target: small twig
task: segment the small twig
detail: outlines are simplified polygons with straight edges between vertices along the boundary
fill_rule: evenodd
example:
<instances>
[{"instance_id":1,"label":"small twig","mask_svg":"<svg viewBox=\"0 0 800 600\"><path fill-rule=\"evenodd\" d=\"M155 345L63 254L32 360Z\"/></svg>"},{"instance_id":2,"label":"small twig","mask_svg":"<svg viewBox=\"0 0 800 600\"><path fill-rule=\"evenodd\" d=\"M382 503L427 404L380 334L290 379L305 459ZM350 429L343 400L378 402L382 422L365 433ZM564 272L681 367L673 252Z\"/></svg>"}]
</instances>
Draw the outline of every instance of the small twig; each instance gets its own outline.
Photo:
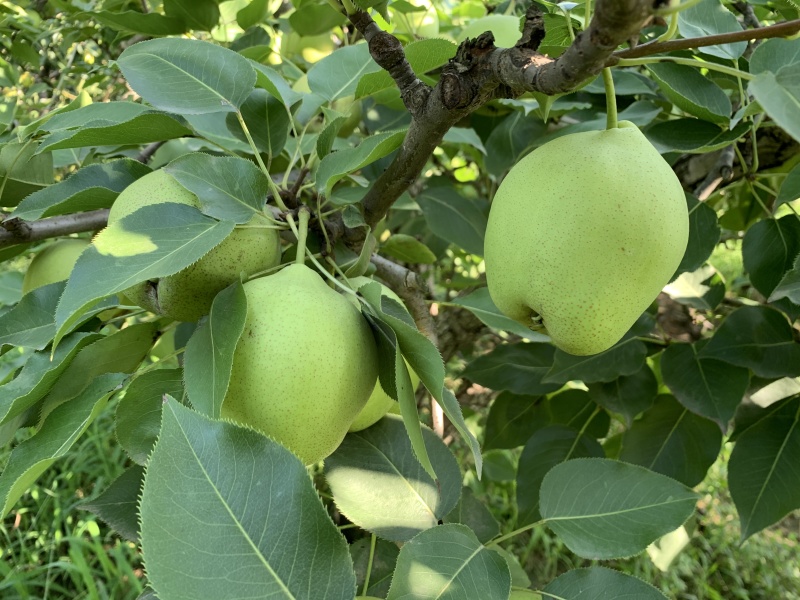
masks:
<instances>
[{"instance_id":1,"label":"small twig","mask_svg":"<svg viewBox=\"0 0 800 600\"><path fill-rule=\"evenodd\" d=\"M722 150L716 162L708 173L704 180L695 188L694 193L700 201L705 201L717 188L720 184L731 180L733 176L733 163L735 155L735 146L732 144Z\"/></svg>"},{"instance_id":2,"label":"small twig","mask_svg":"<svg viewBox=\"0 0 800 600\"><path fill-rule=\"evenodd\" d=\"M438 348L438 338L433 318L425 298L427 291L427 287L416 272L412 271L378 255L373 255L370 262L377 267L376 274L402 299L409 310L420 332L424 335ZM431 397L431 409L433 430L441 438L444 434L444 413L437 401Z\"/></svg>"},{"instance_id":3,"label":"small twig","mask_svg":"<svg viewBox=\"0 0 800 600\"><path fill-rule=\"evenodd\" d=\"M28 223L17 219L5 220L2 224L4 231L0 231L0 248L6 247L18 244L37 241L53 237L67 235L73 233L98 230L106 226L110 209L100 209L93 211L52 217Z\"/></svg>"},{"instance_id":4,"label":"small twig","mask_svg":"<svg viewBox=\"0 0 800 600\"><path fill-rule=\"evenodd\" d=\"M157 141L159 142L154 142L145 147L141 152L136 158L137 161L142 163L147 164L159 148L165 144L165 141Z\"/></svg>"},{"instance_id":5,"label":"small twig","mask_svg":"<svg viewBox=\"0 0 800 600\"><path fill-rule=\"evenodd\" d=\"M728 33L706 36L699 38L680 39L663 42L651 42L631 49L615 52L609 61L607 66L613 66L618 59L636 58L673 51L691 49L729 43L790 36L800 32L800 19L797 19L757 29L751 29Z\"/></svg>"}]
</instances>

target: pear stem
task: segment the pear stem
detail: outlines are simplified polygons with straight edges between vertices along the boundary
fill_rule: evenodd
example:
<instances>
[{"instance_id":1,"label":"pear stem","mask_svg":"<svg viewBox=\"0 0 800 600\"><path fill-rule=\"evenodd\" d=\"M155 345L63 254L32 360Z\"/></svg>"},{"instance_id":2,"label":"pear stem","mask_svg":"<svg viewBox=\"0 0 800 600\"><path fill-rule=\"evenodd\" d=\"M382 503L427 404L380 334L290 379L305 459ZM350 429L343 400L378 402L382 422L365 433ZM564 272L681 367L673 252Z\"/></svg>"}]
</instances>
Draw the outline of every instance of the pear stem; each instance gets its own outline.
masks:
<instances>
[{"instance_id":1,"label":"pear stem","mask_svg":"<svg viewBox=\"0 0 800 600\"><path fill-rule=\"evenodd\" d=\"M607 115L607 129L613 129L618 127L618 118L614 83L611 69L607 67L603 69L603 78L606 95Z\"/></svg>"},{"instance_id":2,"label":"pear stem","mask_svg":"<svg viewBox=\"0 0 800 600\"><path fill-rule=\"evenodd\" d=\"M301 207L298 213L299 226L295 226L294 219L291 214L287 214L287 220L291 227L297 238L297 248L295 264L304 264L306 253L306 246L308 231L308 227L310 216L310 211L305 207Z\"/></svg>"},{"instance_id":3,"label":"pear stem","mask_svg":"<svg viewBox=\"0 0 800 600\"><path fill-rule=\"evenodd\" d=\"M283 211L289 211L280 195L280 191L275 183L272 179L268 169L262 159L259 151L246 124L240 111L236 111L236 116L248 142L255 156L257 162L261 170L265 175L274 199L278 207Z\"/></svg>"},{"instance_id":4,"label":"pear stem","mask_svg":"<svg viewBox=\"0 0 800 600\"><path fill-rule=\"evenodd\" d=\"M370 550L366 572L364 580L364 584L362 590L362 595L366 596L368 592L371 575L373 564L374 556L376 545L376 538L375 534L371 534Z\"/></svg>"}]
</instances>

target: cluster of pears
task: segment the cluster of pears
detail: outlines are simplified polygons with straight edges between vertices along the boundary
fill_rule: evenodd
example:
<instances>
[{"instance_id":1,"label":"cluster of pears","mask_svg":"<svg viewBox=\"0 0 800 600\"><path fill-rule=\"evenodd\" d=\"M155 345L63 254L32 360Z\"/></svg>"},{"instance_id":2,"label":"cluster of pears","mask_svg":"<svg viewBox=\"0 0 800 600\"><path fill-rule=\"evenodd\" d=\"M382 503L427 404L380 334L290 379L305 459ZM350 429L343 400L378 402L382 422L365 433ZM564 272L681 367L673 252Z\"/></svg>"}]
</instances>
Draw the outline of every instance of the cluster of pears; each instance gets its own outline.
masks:
<instances>
[{"instance_id":1,"label":"cluster of pears","mask_svg":"<svg viewBox=\"0 0 800 600\"><path fill-rule=\"evenodd\" d=\"M505 177L492 202L485 240L485 267L489 292L497 307L507 316L535 330L546 332L556 346L573 355L590 355L605 351L620 340L673 276L685 253L689 230L687 205L681 184L670 167L634 124L622 121L616 128L565 135L540 147L518 162Z\"/></svg>"},{"instance_id":2,"label":"cluster of pears","mask_svg":"<svg viewBox=\"0 0 800 600\"><path fill-rule=\"evenodd\" d=\"M292 264L269 276L250 280L242 286L249 302L244 331L235 349L230 384L221 408L221 417L255 428L285 445L309 465L331 455L349 431L358 431L375 423L397 403L383 390L377 376L377 351L371 330L356 304L327 285L318 273L303 264ZM135 285L124 292L125 299L148 310L182 321L195 321L207 313L216 294L236 280L241 272L250 274L276 267L280 261L280 240L276 229L238 228L216 248L189 267L173 275ZM145 206L169 201L199 207L199 199L162 169L141 178L122 191L110 211L110 224ZM400 298L382 285L382 292L400 302Z\"/></svg>"}]
</instances>

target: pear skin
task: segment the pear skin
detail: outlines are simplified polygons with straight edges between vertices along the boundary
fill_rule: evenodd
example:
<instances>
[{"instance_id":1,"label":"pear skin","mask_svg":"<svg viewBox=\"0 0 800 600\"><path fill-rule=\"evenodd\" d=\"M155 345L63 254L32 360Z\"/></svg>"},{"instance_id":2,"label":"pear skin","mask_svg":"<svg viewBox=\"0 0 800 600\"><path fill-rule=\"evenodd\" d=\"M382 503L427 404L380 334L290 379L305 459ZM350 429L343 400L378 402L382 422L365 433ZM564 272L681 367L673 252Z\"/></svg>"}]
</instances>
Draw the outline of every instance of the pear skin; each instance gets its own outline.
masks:
<instances>
[{"instance_id":1,"label":"pear skin","mask_svg":"<svg viewBox=\"0 0 800 600\"><path fill-rule=\"evenodd\" d=\"M211 305L216 294L237 279L242 271L249 275L278 265L280 258L280 240L277 230L253 228L249 229L236 229L220 244L199 260L182 271L154 282L143 282L125 290L123 296L142 308L182 321L194 322L209 312ZM162 170L157 170L142 177L126 188L118 197L111 209L109 216L109 224L145 206L167 202L189 205L199 209L200 203L196 196L178 183L172 176ZM248 224L259 223L266 220L262 215L255 215Z\"/></svg>"},{"instance_id":2,"label":"pear skin","mask_svg":"<svg viewBox=\"0 0 800 600\"><path fill-rule=\"evenodd\" d=\"M255 428L286 446L307 464L313 464L330 455L341 443L355 417L365 405L377 381L377 351L371 330L358 309L347 299L327 286L318 273L303 265L295 264L286 267L274 275L247 282L243 287L249 304L243 333L235 349L230 384L221 408L221 417Z\"/></svg>"},{"instance_id":3,"label":"pear skin","mask_svg":"<svg viewBox=\"0 0 800 600\"><path fill-rule=\"evenodd\" d=\"M88 239L64 239L55 242L37 254L31 262L23 278L22 289L23 295L43 286L68 279L77 259L90 242Z\"/></svg>"},{"instance_id":4,"label":"pear skin","mask_svg":"<svg viewBox=\"0 0 800 600\"><path fill-rule=\"evenodd\" d=\"M680 263L688 243L689 221L684 192L674 172L634 124L622 121L616 129L578 133L558 138L533 151L514 166L501 184L492 203L485 239L485 267L489 292L497 307L507 316L535 330L546 330L555 346L573 355L597 355L617 343L667 284Z\"/></svg>"}]
</instances>

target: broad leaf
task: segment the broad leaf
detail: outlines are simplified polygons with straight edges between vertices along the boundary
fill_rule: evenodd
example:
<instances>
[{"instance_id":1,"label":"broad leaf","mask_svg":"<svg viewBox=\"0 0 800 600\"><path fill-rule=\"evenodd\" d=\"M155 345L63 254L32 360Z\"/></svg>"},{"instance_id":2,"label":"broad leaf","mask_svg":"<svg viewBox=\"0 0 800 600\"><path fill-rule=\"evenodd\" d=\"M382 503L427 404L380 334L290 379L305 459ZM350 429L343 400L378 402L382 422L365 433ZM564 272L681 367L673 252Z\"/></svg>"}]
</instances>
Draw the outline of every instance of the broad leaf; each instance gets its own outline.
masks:
<instances>
[{"instance_id":1,"label":"broad leaf","mask_svg":"<svg viewBox=\"0 0 800 600\"><path fill-rule=\"evenodd\" d=\"M199 153L190 153L173 161L163 169L171 175L184 187L196 195L203 213L221 220L232 221L238 224L246 223L264 208L265 199L269 191L269 184L265 175L251 161L236 157L220 157Z\"/></svg>"},{"instance_id":2,"label":"broad leaf","mask_svg":"<svg viewBox=\"0 0 800 600\"><path fill-rule=\"evenodd\" d=\"M713 358L748 368L760 377L766 378L793 377L800 376L800 345L794 339L791 326L782 313L770 308L761 306L745 306L735 311L728 316L705 347L700 352L701 357Z\"/></svg>"},{"instance_id":3,"label":"broad leaf","mask_svg":"<svg viewBox=\"0 0 800 600\"><path fill-rule=\"evenodd\" d=\"M666 96L677 106L681 109L704 120L726 125L730 120L732 108L730 100L723 90L715 83L702 75L698 69L687 66L665 62L648 65L650 71Z\"/></svg>"},{"instance_id":4,"label":"broad leaf","mask_svg":"<svg viewBox=\"0 0 800 600\"><path fill-rule=\"evenodd\" d=\"M140 465L145 465L157 440L161 423L161 414L164 396L168 395L180 399L183 395L182 371L178 369L159 369L138 375L127 388L116 409L115 429L117 439L133 461Z\"/></svg>"},{"instance_id":5,"label":"broad leaf","mask_svg":"<svg viewBox=\"0 0 800 600\"><path fill-rule=\"evenodd\" d=\"M565 425L551 425L538 430L526 443L519 460L516 482L516 497L518 510L517 523L518 527L537 522L542 519L539 508L541 484L548 472L557 465L571 459L594 457L600 458L604 457L603 449L597 441Z\"/></svg>"},{"instance_id":6,"label":"broad leaf","mask_svg":"<svg viewBox=\"0 0 800 600\"><path fill-rule=\"evenodd\" d=\"M759 74L749 84L748 89L770 117L783 129L796 140L800 141L800 88L800 62L781 68L777 73L767 72Z\"/></svg>"},{"instance_id":7,"label":"broad leaf","mask_svg":"<svg viewBox=\"0 0 800 600\"><path fill-rule=\"evenodd\" d=\"M661 369L664 382L683 406L697 414L711 419L717 423L722 431L727 431L728 423L732 418L747 389L750 379L748 370L713 358L704 357L695 344L672 344L661 356Z\"/></svg>"},{"instance_id":8,"label":"broad leaf","mask_svg":"<svg viewBox=\"0 0 800 600\"><path fill-rule=\"evenodd\" d=\"M612 598L629 598L639 600L666 600L666 596L655 587L635 577L604 567L594 567L570 570L557 578L545 587L543 591L549 597L565 600L612 600Z\"/></svg>"},{"instance_id":9,"label":"broad leaf","mask_svg":"<svg viewBox=\"0 0 800 600\"><path fill-rule=\"evenodd\" d=\"M548 402L551 418L553 424L561 424L578 430L594 438L603 438L607 436L610 424L610 416L596 405L587 391L580 389L568 389L548 398Z\"/></svg>"},{"instance_id":10,"label":"broad leaf","mask_svg":"<svg viewBox=\"0 0 800 600\"><path fill-rule=\"evenodd\" d=\"M216 0L164 0L164 9L167 16L181 19L193 30L210 31L217 25L220 18L220 10Z\"/></svg>"},{"instance_id":11,"label":"broad leaf","mask_svg":"<svg viewBox=\"0 0 800 600\"><path fill-rule=\"evenodd\" d=\"M370 538L362 538L350 545L349 549L354 565L356 576L357 590L365 595L384 598L388 593L399 553L399 549L396 544L381 539L377 539L370 564ZM364 589L367 568L371 563L371 569L368 589Z\"/></svg>"},{"instance_id":12,"label":"broad leaf","mask_svg":"<svg viewBox=\"0 0 800 600\"><path fill-rule=\"evenodd\" d=\"M747 123L740 123L731 130L723 130L718 126L704 120L687 118L659 122L647 128L645 132L650 142L662 153L670 152L705 153L726 147L747 133L751 126Z\"/></svg>"},{"instance_id":13,"label":"broad leaf","mask_svg":"<svg viewBox=\"0 0 800 600\"><path fill-rule=\"evenodd\" d=\"M621 414L625 417L626 424L630 426L636 416L649 409L652 405L657 395L658 383L650 367L645 364L640 370L628 376L623 376L606 383L593 383L588 386L590 395L593 401L609 411Z\"/></svg>"},{"instance_id":14,"label":"broad leaf","mask_svg":"<svg viewBox=\"0 0 800 600\"><path fill-rule=\"evenodd\" d=\"M390 236L381 246L381 254L391 257L403 262L414 264L434 264L436 261L436 257L430 249L424 244L411 236L397 233Z\"/></svg>"},{"instance_id":15,"label":"broad leaf","mask_svg":"<svg viewBox=\"0 0 800 600\"><path fill-rule=\"evenodd\" d=\"M39 476L43 473L59 458L65 454L101 411L111 393L121 384L125 377L121 374L106 374L97 378L76 397L58 407L48 417L37 434L15 447L0 478L0 498L2 502L0 515L5 516L21 496L26 492Z\"/></svg>"},{"instance_id":16,"label":"broad leaf","mask_svg":"<svg viewBox=\"0 0 800 600\"><path fill-rule=\"evenodd\" d=\"M535 342L549 342L549 337L531 330L501 313L492 300L486 287L482 287L465 296L452 300L452 304L464 307L476 316L484 324L495 329L506 331Z\"/></svg>"},{"instance_id":17,"label":"broad leaf","mask_svg":"<svg viewBox=\"0 0 800 600\"><path fill-rule=\"evenodd\" d=\"M418 600L486 600L490 598L508 598L511 587L511 577L505 560L496 553L482 546L473 532L467 526L456 524L446 524L422 532L401 548L387 600L413 599Z\"/></svg>"},{"instance_id":18,"label":"broad leaf","mask_svg":"<svg viewBox=\"0 0 800 600\"><path fill-rule=\"evenodd\" d=\"M198 114L216 112L234 112L241 107L253 88L256 80L256 75L249 61L239 54L223 47L204 41L172 38L149 40L135 44L125 49L120 56L117 63L130 86L149 103L159 109L180 114Z\"/></svg>"},{"instance_id":19,"label":"broad leaf","mask_svg":"<svg viewBox=\"0 0 800 600\"><path fill-rule=\"evenodd\" d=\"M794 264L793 268L786 273L769 297L770 302L774 302L783 298L787 298L792 302L796 304L800 304L800 254Z\"/></svg>"},{"instance_id":20,"label":"broad leaf","mask_svg":"<svg viewBox=\"0 0 800 600\"><path fill-rule=\"evenodd\" d=\"M189 27L181 18L169 17L156 12L143 13L138 11L102 10L104 11L93 11L91 15L101 23L115 30L135 33L150 36L157 36L176 35L186 32Z\"/></svg>"},{"instance_id":21,"label":"broad leaf","mask_svg":"<svg viewBox=\"0 0 800 600\"><path fill-rule=\"evenodd\" d=\"M711 255L720 238L720 228L716 213L710 206L703 202L699 202L695 197L688 194L686 196L688 205L690 230L689 231L689 239L684 256L673 278L684 272L691 272L700 268Z\"/></svg>"},{"instance_id":22,"label":"broad leaf","mask_svg":"<svg viewBox=\"0 0 800 600\"><path fill-rule=\"evenodd\" d=\"M543 383L543 379L552 367L555 350L550 344L518 343L498 345L490 352L470 362L463 374L467 379L497 391L507 390L522 395L540 395L556 391L561 387L561 383Z\"/></svg>"},{"instance_id":23,"label":"broad leaf","mask_svg":"<svg viewBox=\"0 0 800 600\"><path fill-rule=\"evenodd\" d=\"M193 407L201 413L212 418L219 418L222 404L230 381L234 351L244 329L247 312L247 301L241 281L236 281L215 296L208 319L197 328L186 346L184 368L187 394Z\"/></svg>"},{"instance_id":24,"label":"broad leaf","mask_svg":"<svg viewBox=\"0 0 800 600\"><path fill-rule=\"evenodd\" d=\"M20 143L8 143L0 145L0 181L5 182L0 194L0 206L15 206L25 197L53 183L53 158L51 153L36 154L37 144Z\"/></svg>"},{"instance_id":25,"label":"broad leaf","mask_svg":"<svg viewBox=\"0 0 800 600\"><path fill-rule=\"evenodd\" d=\"M171 203L164 203L144 207L112 224L96 236L91 246L82 253L74 268L56 312L57 341L84 312L103 297L122 291L136 283L173 274L192 264L225 239L233 229L234 223L226 221L220 222L203 215L193 207Z\"/></svg>"},{"instance_id":26,"label":"broad leaf","mask_svg":"<svg viewBox=\"0 0 800 600\"><path fill-rule=\"evenodd\" d=\"M741 527L741 537L743 541L756 533L781 519L790 512L800 508L800 489L797 484L800 479L800 464L797 459L800 454L800 397L786 402L777 410L748 429L738 438L729 462L729 483L731 494L740 517Z\"/></svg>"},{"instance_id":27,"label":"broad leaf","mask_svg":"<svg viewBox=\"0 0 800 600\"><path fill-rule=\"evenodd\" d=\"M443 523L458 523L468 526L475 534L481 543L486 543L500 534L500 525L484 502L475 497L470 487L463 487L459 501L455 507L443 519Z\"/></svg>"},{"instance_id":28,"label":"broad leaf","mask_svg":"<svg viewBox=\"0 0 800 600\"><path fill-rule=\"evenodd\" d=\"M271 596L301 599L352 600L355 588L355 576L345 540L331 522L301 461L279 444L251 430L211 420L169 399L164 406L161 433L148 465L140 505L142 546L149 581L163 598L188 597L226 599Z\"/></svg>"},{"instance_id":29,"label":"broad leaf","mask_svg":"<svg viewBox=\"0 0 800 600\"><path fill-rule=\"evenodd\" d=\"M482 256L484 251L483 247L488 215L488 203L471 199L461 195L453 187L441 186L427 189L417 196L416 200L423 212L426 221L431 231L438 236L455 244L466 251L477 255Z\"/></svg>"},{"instance_id":30,"label":"broad leaf","mask_svg":"<svg viewBox=\"0 0 800 600\"><path fill-rule=\"evenodd\" d=\"M19 204L11 216L30 221L51 216L110 207L120 192L137 179L152 171L149 167L137 161L129 159L119 159L100 164L95 164L82 168L62 181L30 195Z\"/></svg>"},{"instance_id":31,"label":"broad leaf","mask_svg":"<svg viewBox=\"0 0 800 600\"><path fill-rule=\"evenodd\" d=\"M719 455L722 442L722 431L713 422L690 412L669 395L662 395L658 399L654 407L648 411L623 434L620 460L640 465L673 478L690 487L697 485L704 479L707 472Z\"/></svg>"},{"instance_id":32,"label":"broad leaf","mask_svg":"<svg viewBox=\"0 0 800 600\"><path fill-rule=\"evenodd\" d=\"M374 425L362 431L349 433L339 447L325 462L326 477L338 509L353 523L385 539L405 543L421 531L433 527L456 506L461 492L461 474L454 456L439 438L427 428L422 429L428 455L438 478L438 484L425 471L416 459L401 419L393 415L388 415Z\"/></svg>"},{"instance_id":33,"label":"broad leaf","mask_svg":"<svg viewBox=\"0 0 800 600\"><path fill-rule=\"evenodd\" d=\"M577 356L571 355L559 349L555 352L553 365L542 380L543 382L563 384L571 380L580 380L585 383L610 382L621 376L629 376L638 371L643 367L647 351L646 345L634 337L628 337L611 348L599 354L588 356Z\"/></svg>"},{"instance_id":34,"label":"broad leaf","mask_svg":"<svg viewBox=\"0 0 800 600\"><path fill-rule=\"evenodd\" d=\"M40 350L49 344L55 334L55 314L58 303L67 282L56 282L38 288L23 296L17 305L4 314L0 315L0 348L5 345L12 345Z\"/></svg>"},{"instance_id":35,"label":"broad leaf","mask_svg":"<svg viewBox=\"0 0 800 600\"><path fill-rule=\"evenodd\" d=\"M682 11L678 15L678 28L682 37L693 38L741 31L742 27L734 15L718 0L703 0L703 1ZM747 41L742 41L699 48L700 52L725 59L737 59L743 54L747 47Z\"/></svg>"},{"instance_id":36,"label":"broad leaf","mask_svg":"<svg viewBox=\"0 0 800 600\"><path fill-rule=\"evenodd\" d=\"M514 448L525 444L535 432L550 423L549 404L538 396L520 396L504 391L495 398L490 408L486 423L483 446L483 450Z\"/></svg>"},{"instance_id":37,"label":"broad leaf","mask_svg":"<svg viewBox=\"0 0 800 600\"><path fill-rule=\"evenodd\" d=\"M380 71L380 67L371 58L367 44L357 44L338 49L315 64L308 72L308 83L311 91L329 101L354 95L360 79L364 74Z\"/></svg>"},{"instance_id":38,"label":"broad leaf","mask_svg":"<svg viewBox=\"0 0 800 600\"><path fill-rule=\"evenodd\" d=\"M558 465L548 472L542 483L540 497L540 511L549 526L573 552L584 558L605 559L628 557L643 551L652 542L684 523L693 512L698 495L678 482L640 467L607 459L575 459ZM595 494L586 494L587 489L597 490Z\"/></svg>"},{"instance_id":39,"label":"broad leaf","mask_svg":"<svg viewBox=\"0 0 800 600\"><path fill-rule=\"evenodd\" d=\"M781 281L785 273L791 269L800 251L800 220L792 214L779 219L764 219L754 224L746 233L742 245L742 254L745 268L750 275L750 279L754 287L765 296L769 297Z\"/></svg>"},{"instance_id":40,"label":"broad leaf","mask_svg":"<svg viewBox=\"0 0 800 600\"><path fill-rule=\"evenodd\" d=\"M260 89L254 89L241 108L242 116L258 150L273 158L279 155L285 146L291 126L291 115L282 102L274 97L268 90ZM242 141L247 142L247 138L236 115L231 114L226 117L227 125L232 134Z\"/></svg>"},{"instance_id":41,"label":"broad leaf","mask_svg":"<svg viewBox=\"0 0 800 600\"><path fill-rule=\"evenodd\" d=\"M137 542L139 537L138 508L138 501L144 477L144 468L136 465L125 471L100 494L96 498L80 503L79 508L90 511L104 521L117 532L130 541Z\"/></svg>"}]
</instances>

